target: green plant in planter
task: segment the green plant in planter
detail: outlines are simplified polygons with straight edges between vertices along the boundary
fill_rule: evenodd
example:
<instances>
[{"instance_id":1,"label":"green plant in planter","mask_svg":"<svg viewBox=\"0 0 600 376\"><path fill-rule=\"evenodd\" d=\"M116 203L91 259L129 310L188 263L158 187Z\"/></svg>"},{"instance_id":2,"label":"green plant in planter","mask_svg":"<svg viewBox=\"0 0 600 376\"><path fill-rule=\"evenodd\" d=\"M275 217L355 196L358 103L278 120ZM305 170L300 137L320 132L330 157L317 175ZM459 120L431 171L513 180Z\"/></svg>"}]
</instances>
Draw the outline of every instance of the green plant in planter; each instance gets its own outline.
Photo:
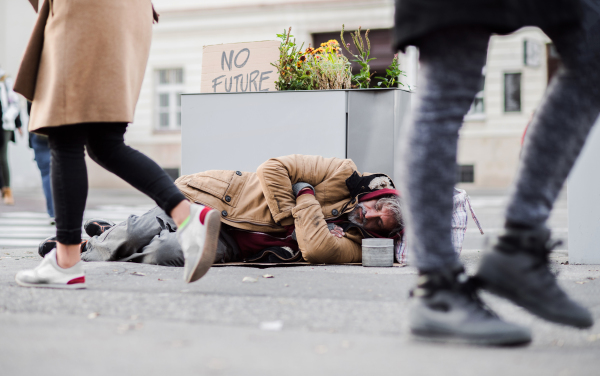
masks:
<instances>
[{"instance_id":1,"label":"green plant in planter","mask_svg":"<svg viewBox=\"0 0 600 376\"><path fill-rule=\"evenodd\" d=\"M370 84L373 73L370 73L370 67L368 63L377 58L370 58L370 43L368 36L370 30L368 29L365 34L364 39L361 34L361 28L360 26L356 32L350 34L358 51L358 54L354 54L350 49L350 44L344 41L344 25L342 25L341 38L342 43L347 51L356 59L351 60L360 63L361 68L360 72L353 76L352 80L355 82L358 88L368 88ZM365 46L365 39L366 41L366 49Z\"/></svg>"},{"instance_id":2,"label":"green plant in planter","mask_svg":"<svg viewBox=\"0 0 600 376\"><path fill-rule=\"evenodd\" d=\"M277 90L311 90L315 88L314 81L314 75L310 68L305 65L306 57L302 52L303 44L298 47L295 40L291 34L291 26L287 32L284 30L282 34L277 34L277 37L281 39L281 43L279 48L280 52L280 59L275 63L270 63L279 71L279 79L275 82Z\"/></svg>"},{"instance_id":3,"label":"green plant in planter","mask_svg":"<svg viewBox=\"0 0 600 376\"><path fill-rule=\"evenodd\" d=\"M388 88L392 87L396 87L400 85L404 86L398 79L400 75L406 76L402 70L400 70L400 66L398 56L398 54L395 54L391 64L386 70L386 76L384 77L378 76L374 77L382 80L378 84L378 86L382 87L384 86Z\"/></svg>"},{"instance_id":4,"label":"green plant in planter","mask_svg":"<svg viewBox=\"0 0 600 376\"><path fill-rule=\"evenodd\" d=\"M304 52L307 64L313 73L315 89L319 90L336 89L351 89L351 85L352 76L350 68L350 63L346 57L341 54L341 49L337 40L332 39L315 49L310 47Z\"/></svg>"}]
</instances>

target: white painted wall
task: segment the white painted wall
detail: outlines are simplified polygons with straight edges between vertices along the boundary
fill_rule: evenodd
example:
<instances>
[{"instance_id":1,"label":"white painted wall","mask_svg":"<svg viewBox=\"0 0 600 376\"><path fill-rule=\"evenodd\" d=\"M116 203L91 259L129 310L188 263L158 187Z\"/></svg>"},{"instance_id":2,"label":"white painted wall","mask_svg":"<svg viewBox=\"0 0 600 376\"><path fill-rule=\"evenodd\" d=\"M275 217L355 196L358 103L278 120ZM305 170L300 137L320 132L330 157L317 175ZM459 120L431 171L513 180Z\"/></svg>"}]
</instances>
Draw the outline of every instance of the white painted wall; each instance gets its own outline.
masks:
<instances>
[{"instance_id":1,"label":"white painted wall","mask_svg":"<svg viewBox=\"0 0 600 376\"><path fill-rule=\"evenodd\" d=\"M597 121L588 138L579 158L569 176L567 185L569 236L569 264L600 264L600 251L598 247L600 243L600 234L598 227L600 220L600 175L598 171L598 162L600 158L600 121Z\"/></svg>"},{"instance_id":2,"label":"white painted wall","mask_svg":"<svg viewBox=\"0 0 600 376\"><path fill-rule=\"evenodd\" d=\"M521 138L532 114L542 100L547 84L547 72L545 52L545 44L551 40L538 28L528 27L506 36L491 36L486 67L486 79L484 91L485 117L472 120L466 120L460 134L458 160L459 164L475 164L475 184L460 184L466 188L476 187L495 188L504 188L509 186L515 177L521 148ZM504 73L515 73L522 72L521 93L521 112L504 113ZM534 67L525 66L523 62L523 43L525 39L540 41L543 46L542 62L540 66Z\"/></svg>"}]
</instances>

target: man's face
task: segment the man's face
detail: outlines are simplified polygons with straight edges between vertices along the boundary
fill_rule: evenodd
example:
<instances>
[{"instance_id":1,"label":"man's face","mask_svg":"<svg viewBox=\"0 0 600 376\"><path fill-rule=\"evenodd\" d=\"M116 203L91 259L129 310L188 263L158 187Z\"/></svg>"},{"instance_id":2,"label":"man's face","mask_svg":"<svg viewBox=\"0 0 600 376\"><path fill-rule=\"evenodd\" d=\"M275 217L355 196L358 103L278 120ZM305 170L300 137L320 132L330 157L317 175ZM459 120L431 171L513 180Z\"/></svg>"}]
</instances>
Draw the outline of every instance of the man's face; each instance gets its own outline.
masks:
<instances>
[{"instance_id":1,"label":"man's face","mask_svg":"<svg viewBox=\"0 0 600 376\"><path fill-rule=\"evenodd\" d=\"M358 204L353 211L349 213L348 217L351 222L356 224L368 231L376 233L386 237L397 225L396 220L392 212L387 207L378 207L377 203L377 199L372 199Z\"/></svg>"}]
</instances>

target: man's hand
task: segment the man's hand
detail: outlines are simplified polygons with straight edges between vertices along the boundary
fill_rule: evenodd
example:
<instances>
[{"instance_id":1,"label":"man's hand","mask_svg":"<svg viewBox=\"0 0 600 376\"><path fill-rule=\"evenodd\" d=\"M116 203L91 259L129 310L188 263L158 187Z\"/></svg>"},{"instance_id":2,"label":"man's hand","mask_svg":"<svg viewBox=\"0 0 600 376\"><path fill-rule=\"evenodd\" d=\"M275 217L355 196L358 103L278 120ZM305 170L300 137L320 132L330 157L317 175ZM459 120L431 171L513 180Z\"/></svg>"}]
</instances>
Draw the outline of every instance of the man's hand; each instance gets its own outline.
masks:
<instances>
[{"instance_id":1,"label":"man's hand","mask_svg":"<svg viewBox=\"0 0 600 376\"><path fill-rule=\"evenodd\" d=\"M23 136L23 132L22 128L18 127L20 128L16 128L21 138Z\"/></svg>"},{"instance_id":2,"label":"man's hand","mask_svg":"<svg viewBox=\"0 0 600 376\"><path fill-rule=\"evenodd\" d=\"M328 227L331 234L339 238L342 238L345 234L342 228L334 224L328 224Z\"/></svg>"}]
</instances>

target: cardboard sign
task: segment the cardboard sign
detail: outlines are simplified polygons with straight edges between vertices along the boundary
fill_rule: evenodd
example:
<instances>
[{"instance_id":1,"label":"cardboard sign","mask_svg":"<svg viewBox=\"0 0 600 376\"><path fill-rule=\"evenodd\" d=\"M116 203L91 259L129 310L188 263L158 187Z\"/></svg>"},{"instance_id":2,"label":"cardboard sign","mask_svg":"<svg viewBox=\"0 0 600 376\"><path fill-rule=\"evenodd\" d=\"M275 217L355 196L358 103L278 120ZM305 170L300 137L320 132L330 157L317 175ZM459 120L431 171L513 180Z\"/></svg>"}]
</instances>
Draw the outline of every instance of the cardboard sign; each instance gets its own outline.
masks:
<instances>
[{"instance_id":1,"label":"cardboard sign","mask_svg":"<svg viewBox=\"0 0 600 376\"><path fill-rule=\"evenodd\" d=\"M278 76L276 68L270 64L279 60L279 41L263 41L259 42L251 42L203 46L201 85L201 92L207 93L276 91L275 82Z\"/></svg>"}]
</instances>

